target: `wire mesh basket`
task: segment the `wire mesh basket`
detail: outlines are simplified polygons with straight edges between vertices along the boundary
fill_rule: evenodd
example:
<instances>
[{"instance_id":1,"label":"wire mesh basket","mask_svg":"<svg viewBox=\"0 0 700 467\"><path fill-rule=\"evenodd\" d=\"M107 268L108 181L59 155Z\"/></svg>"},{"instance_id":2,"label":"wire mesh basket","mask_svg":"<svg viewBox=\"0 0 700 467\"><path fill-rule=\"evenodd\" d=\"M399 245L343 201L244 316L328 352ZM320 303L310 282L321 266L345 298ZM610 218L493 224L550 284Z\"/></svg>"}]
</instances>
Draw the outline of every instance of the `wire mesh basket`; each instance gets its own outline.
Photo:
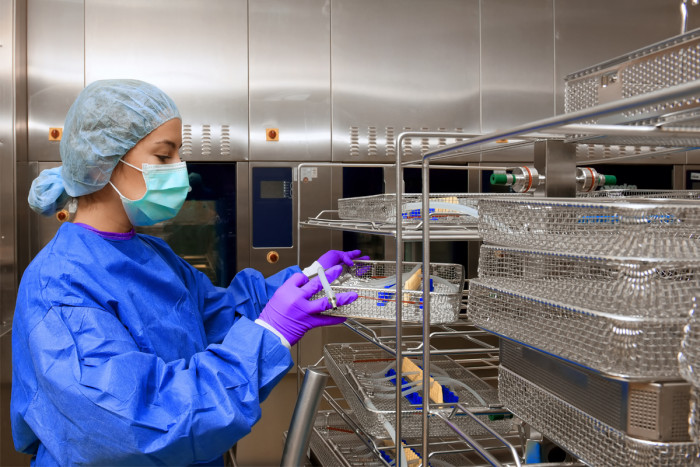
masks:
<instances>
[{"instance_id":1,"label":"wire mesh basket","mask_svg":"<svg viewBox=\"0 0 700 467\"><path fill-rule=\"evenodd\" d=\"M477 204L479 199L497 196L525 196L521 194L450 193L430 193L430 222L435 223L458 224L477 224ZM338 215L341 219L366 220L383 223L395 223L396 217L396 194L381 194L377 195L348 198L342 198L338 200ZM402 210L401 214L404 224L416 223L423 220L422 211L422 193L408 193L402 195Z\"/></svg>"},{"instance_id":2,"label":"wire mesh basket","mask_svg":"<svg viewBox=\"0 0 700 467\"><path fill-rule=\"evenodd\" d=\"M696 30L687 32L621 55L570 74L565 77L564 106L567 113L586 109L599 104L619 100L694 81L700 77L700 33ZM625 120L650 124L655 123L664 115L697 108L700 102L697 96L685 96L626 109L623 113Z\"/></svg>"},{"instance_id":3,"label":"wire mesh basket","mask_svg":"<svg viewBox=\"0 0 700 467\"><path fill-rule=\"evenodd\" d=\"M584 366L608 375L633 379L677 379L679 375L677 360L685 318L632 317L579 308L522 294L480 283L478 279L470 283L468 306L468 315L476 325L499 335Z\"/></svg>"},{"instance_id":4,"label":"wire mesh basket","mask_svg":"<svg viewBox=\"0 0 700 467\"><path fill-rule=\"evenodd\" d=\"M391 379L391 371L396 369L395 358L370 343L355 343L351 344L327 344L323 350L327 368L361 426L369 434L376 437L389 437L395 426L396 415L395 378ZM432 356L430 374L461 403L468 407L477 409L498 406L498 397L495 389L447 356ZM408 397L412 392L404 381L402 385L404 397L401 403L402 437L422 436L422 406ZM485 430L467 415L457 415L452 418L453 423L466 433L474 435L487 434ZM454 432L438 417L430 415L429 436L454 436ZM489 420L494 417L485 414L479 417L497 432L506 433L511 429L512 421L506 414L499 420ZM420 379L414 393L422 398L423 392ZM449 407L432 409L449 415L452 411ZM415 360L415 365L420 365L420 360Z\"/></svg>"},{"instance_id":5,"label":"wire mesh basket","mask_svg":"<svg viewBox=\"0 0 700 467\"><path fill-rule=\"evenodd\" d=\"M700 447L700 391L697 387L693 386L690 392L690 414L688 422L689 424L689 433L692 440Z\"/></svg>"},{"instance_id":6,"label":"wire mesh basket","mask_svg":"<svg viewBox=\"0 0 700 467\"><path fill-rule=\"evenodd\" d=\"M383 463L377 456L353 431L336 412L328 411L321 411L316 418L309 443L312 451L321 465L326 466L360 467L393 465L395 458L394 450L389 448L395 444L389 439L376 439L376 448L387 464ZM474 455L470 455L470 451L465 443L452 439L437 439L431 444L429 464L433 466L462 466L483 465L483 461L479 461ZM408 438L404 442L404 450L410 450L417 458L421 457L421 440ZM409 459L409 465L414 465Z\"/></svg>"},{"instance_id":7,"label":"wire mesh basket","mask_svg":"<svg viewBox=\"0 0 700 467\"><path fill-rule=\"evenodd\" d=\"M506 407L545 436L590 465L621 466L664 466L697 465L700 461L697 444L690 442L678 442L662 443L639 440L628 436L569 404L521 376L502 367L499 371L499 394Z\"/></svg>"},{"instance_id":8,"label":"wire mesh basket","mask_svg":"<svg viewBox=\"0 0 700 467\"><path fill-rule=\"evenodd\" d=\"M700 311L698 308L698 301L695 296L688 304L688 309L686 315L688 317L686 325L683 329L683 333L680 352L678 358L681 375L696 388L700 389Z\"/></svg>"},{"instance_id":9,"label":"wire mesh basket","mask_svg":"<svg viewBox=\"0 0 700 467\"><path fill-rule=\"evenodd\" d=\"M501 368L509 370L605 424L636 439L658 442L686 442L690 440L688 419L690 403L690 384L684 381L647 381L631 382L621 379L609 377L506 339L500 339Z\"/></svg>"},{"instance_id":10,"label":"wire mesh basket","mask_svg":"<svg viewBox=\"0 0 700 467\"><path fill-rule=\"evenodd\" d=\"M571 305L625 316L686 318L691 299L700 288L700 260L674 260L577 255L537 250L528 250L488 245L482 245L479 258L479 281L484 284Z\"/></svg>"},{"instance_id":11,"label":"wire mesh basket","mask_svg":"<svg viewBox=\"0 0 700 467\"><path fill-rule=\"evenodd\" d=\"M352 303L324 313L338 316L384 320L396 320L396 263L388 261L358 261L354 265L330 285L335 293L354 291L358 293L358 299ZM430 298L430 324L454 322L458 319L461 305L464 282L464 267L459 264L431 263L430 268L431 285ZM422 322L423 316L421 263L407 262L403 264L401 279L403 286L401 301L402 305L402 320L406 322ZM418 290L407 290L407 286L412 287ZM321 292L315 298L323 296Z\"/></svg>"},{"instance_id":12,"label":"wire mesh basket","mask_svg":"<svg viewBox=\"0 0 700 467\"><path fill-rule=\"evenodd\" d=\"M605 189L589 192L577 193L577 198L637 198L660 199L679 199L696 200L700 199L700 190L653 190L631 189Z\"/></svg>"},{"instance_id":13,"label":"wire mesh basket","mask_svg":"<svg viewBox=\"0 0 700 467\"><path fill-rule=\"evenodd\" d=\"M321 466L342 466L346 467L363 466L386 466L369 447L365 445L350 427L344 421L341 416L332 411L321 411L316 417L309 442L309 446Z\"/></svg>"},{"instance_id":14,"label":"wire mesh basket","mask_svg":"<svg viewBox=\"0 0 700 467\"><path fill-rule=\"evenodd\" d=\"M573 199L549 199L533 200L495 199L479 200L479 232L485 242L522 248L564 251L569 253L594 255L656 257L683 259L700 256L700 203L694 201L678 200L601 199L597 200Z\"/></svg>"}]
</instances>

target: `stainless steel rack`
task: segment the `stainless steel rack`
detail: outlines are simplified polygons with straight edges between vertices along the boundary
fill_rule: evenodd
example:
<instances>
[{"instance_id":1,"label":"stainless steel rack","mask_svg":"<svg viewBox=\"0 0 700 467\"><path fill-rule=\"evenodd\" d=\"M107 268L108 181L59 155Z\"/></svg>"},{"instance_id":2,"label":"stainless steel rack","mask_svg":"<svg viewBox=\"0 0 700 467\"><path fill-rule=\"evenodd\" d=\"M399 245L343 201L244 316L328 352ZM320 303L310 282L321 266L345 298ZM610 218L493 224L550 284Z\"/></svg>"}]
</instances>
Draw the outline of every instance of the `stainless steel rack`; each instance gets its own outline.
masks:
<instances>
[{"instance_id":1,"label":"stainless steel rack","mask_svg":"<svg viewBox=\"0 0 700 467\"><path fill-rule=\"evenodd\" d=\"M403 181L403 167L412 166L422 167L422 210L429 213L429 181L430 163L435 160L479 155L479 162L484 162L484 154L499 149L493 146L494 141L518 139L522 141L513 144L538 144L547 146L547 153L542 162L547 178L547 196L561 188L569 197L575 193L575 182L564 178L578 163L576 157L578 141L585 141L584 146L603 141L607 144L639 145L639 149L632 152L632 157L648 157L693 149L700 143L700 131L690 127L678 128L668 125L635 128L628 125L599 125L580 123L606 116L610 116L659 103L698 95L700 91L700 79L683 84L570 113L531 122L508 129L475 137L425 153L420 160L404 161L404 141L408 138L448 137L463 138L463 134L440 132L406 132L398 135L395 145L397 151L395 164L365 164L372 167L382 166L396 168L396 222L379 226L371 223L349 222L326 219L324 214L300 223L299 227L316 227L392 236L396 242L396 262L398 271L403 263L404 242L421 240L423 247L423 267L426 271L430 264L430 242L438 240L478 240L478 235L472 232L442 232L428 221L409 229L399 228L402 224L400 217ZM395 334L391 340L379 336L372 328L351 320L346 324L355 332L396 356L396 381L401 379L401 359L408 353L404 348L404 328L401 318L401 305L399 300L396 311ZM420 339L422 347L408 350L410 356L419 351L422 355L423 387L430 386L430 363L434 350L430 342L439 337L430 325L430 296L426 293L423 299L423 324ZM422 456L430 458L432 446L429 430L429 416L441 416L427 398L423 398L422 411L422 438L419 443ZM510 465L495 458L474 439L452 425L447 416L443 421L454 430L456 436L476 451L489 465ZM512 465L521 465L520 455L510 442L503 437L502 442L512 453ZM463 334L463 338L483 342L483 336L470 331ZM401 439L402 427L401 417L396 417L395 428L397 439ZM396 407L398 413L402 400L401 386L396 387ZM452 409L476 418L469 409L456 404ZM497 351L484 346L477 350L489 353L492 359ZM423 278L423 290L429 290L429 276ZM399 280L396 285L397 295L402 293L402 284ZM340 409L338 401L330 399L331 407ZM396 465L400 465L402 452L398 449ZM472 167L474 171L485 167ZM362 433L358 426L355 432Z\"/></svg>"},{"instance_id":2,"label":"stainless steel rack","mask_svg":"<svg viewBox=\"0 0 700 467\"><path fill-rule=\"evenodd\" d=\"M318 227L327 229L393 237L397 236L396 223L377 222L370 220L329 219L325 216L338 215L336 210L324 210L314 217L299 223L303 227ZM476 240L481 239L476 225L436 225L431 227L433 241L453 241ZM423 235L422 228L423 222L412 225L404 225L402 231L403 241L422 241Z\"/></svg>"}]
</instances>

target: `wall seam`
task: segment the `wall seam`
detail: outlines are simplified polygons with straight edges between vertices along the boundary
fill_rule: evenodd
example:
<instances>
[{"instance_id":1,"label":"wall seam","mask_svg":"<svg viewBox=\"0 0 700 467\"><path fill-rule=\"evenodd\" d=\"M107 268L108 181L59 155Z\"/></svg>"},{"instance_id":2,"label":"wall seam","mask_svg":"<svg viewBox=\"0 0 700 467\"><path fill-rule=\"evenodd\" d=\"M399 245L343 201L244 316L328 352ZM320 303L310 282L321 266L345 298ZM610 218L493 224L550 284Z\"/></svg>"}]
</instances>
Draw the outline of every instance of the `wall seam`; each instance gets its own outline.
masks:
<instances>
[{"instance_id":1,"label":"wall seam","mask_svg":"<svg viewBox=\"0 0 700 467\"><path fill-rule=\"evenodd\" d=\"M479 0L478 7L478 16L479 20L478 24L479 32L479 73L478 77L479 97L479 130L480 134L484 134L483 121L483 90L482 85L483 63L483 38L482 15L482 4L483 0Z\"/></svg>"},{"instance_id":2,"label":"wall seam","mask_svg":"<svg viewBox=\"0 0 700 467\"><path fill-rule=\"evenodd\" d=\"M553 71L552 69L553 77L553 111L552 115L557 115L557 109L558 105L557 98L558 95L557 90L557 50L556 7L556 0L552 0L552 38L553 44L552 48L553 58Z\"/></svg>"}]
</instances>

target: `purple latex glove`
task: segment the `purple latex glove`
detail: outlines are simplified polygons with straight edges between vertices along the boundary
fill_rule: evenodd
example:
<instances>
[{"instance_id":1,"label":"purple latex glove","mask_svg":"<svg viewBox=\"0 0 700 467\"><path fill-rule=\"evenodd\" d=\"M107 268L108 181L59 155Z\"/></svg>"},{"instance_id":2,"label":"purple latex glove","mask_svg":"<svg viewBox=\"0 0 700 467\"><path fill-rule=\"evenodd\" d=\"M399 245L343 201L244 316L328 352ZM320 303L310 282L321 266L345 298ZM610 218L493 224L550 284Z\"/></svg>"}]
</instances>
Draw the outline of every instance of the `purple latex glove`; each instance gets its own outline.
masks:
<instances>
[{"instance_id":1,"label":"purple latex glove","mask_svg":"<svg viewBox=\"0 0 700 467\"><path fill-rule=\"evenodd\" d=\"M355 250L346 252L335 250L330 250L324 254L317 260L325 270L337 265L343 264L349 267L353 266L353 260L358 258L361 254L361 250ZM330 278L328 282L332 282Z\"/></svg>"},{"instance_id":2,"label":"purple latex glove","mask_svg":"<svg viewBox=\"0 0 700 467\"><path fill-rule=\"evenodd\" d=\"M296 273L281 285L270 299L258 318L267 323L284 336L290 345L295 345L308 330L318 327L343 323L346 318L323 315L319 314L324 311L333 308L326 297L310 301L310 297L322 290L322 285L319 278L315 277L310 280L302 273ZM356 292L345 292L336 295L337 306L349 304L359 297ZM326 270L326 276L329 282L336 280L342 272L342 266L336 266Z\"/></svg>"},{"instance_id":3,"label":"purple latex glove","mask_svg":"<svg viewBox=\"0 0 700 467\"><path fill-rule=\"evenodd\" d=\"M372 269L372 264L357 264L357 267L355 272L355 276L360 277L361 277L373 270ZM358 258L354 259L357 261L366 261L370 259L369 256L363 256Z\"/></svg>"}]
</instances>

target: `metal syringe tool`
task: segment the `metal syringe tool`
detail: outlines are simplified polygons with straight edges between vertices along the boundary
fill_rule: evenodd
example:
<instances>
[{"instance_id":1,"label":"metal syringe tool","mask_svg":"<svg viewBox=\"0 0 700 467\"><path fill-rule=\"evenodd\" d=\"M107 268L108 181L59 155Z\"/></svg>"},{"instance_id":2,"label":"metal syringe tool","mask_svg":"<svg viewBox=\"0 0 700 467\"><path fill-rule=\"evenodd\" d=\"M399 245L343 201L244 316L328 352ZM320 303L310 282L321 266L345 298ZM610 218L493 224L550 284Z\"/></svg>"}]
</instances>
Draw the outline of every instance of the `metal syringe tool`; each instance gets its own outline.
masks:
<instances>
[{"instance_id":1,"label":"metal syringe tool","mask_svg":"<svg viewBox=\"0 0 700 467\"><path fill-rule=\"evenodd\" d=\"M327 278L324 270L322 266L319 266L317 270L317 274L322 284L326 296L331 304L334 311L337 309L337 303L334 291L333 291Z\"/></svg>"}]
</instances>

